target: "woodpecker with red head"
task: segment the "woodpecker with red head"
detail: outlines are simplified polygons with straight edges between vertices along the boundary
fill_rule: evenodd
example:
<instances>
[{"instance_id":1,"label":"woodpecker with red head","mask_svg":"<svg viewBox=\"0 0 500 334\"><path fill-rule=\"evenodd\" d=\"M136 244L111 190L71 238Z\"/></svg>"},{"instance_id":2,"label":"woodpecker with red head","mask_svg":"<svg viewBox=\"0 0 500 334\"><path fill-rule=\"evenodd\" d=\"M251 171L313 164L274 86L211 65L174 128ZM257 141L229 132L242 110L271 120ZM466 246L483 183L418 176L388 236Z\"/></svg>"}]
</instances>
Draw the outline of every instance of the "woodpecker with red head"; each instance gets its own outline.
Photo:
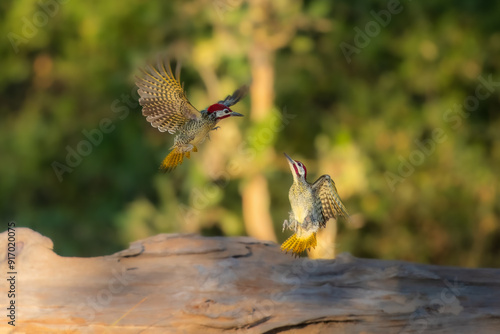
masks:
<instances>
[{"instance_id":1,"label":"woodpecker with red head","mask_svg":"<svg viewBox=\"0 0 500 334\"><path fill-rule=\"evenodd\" d=\"M184 157L190 158L190 152L197 152L197 145L205 141L209 136L210 131L219 128L216 124L221 120L233 116L244 116L240 114L229 109L248 93L248 86L243 86L237 90L233 94L201 111L197 110L188 100L179 79L179 72L174 79L169 60L165 62L159 61L156 67L149 66L143 71L143 76L137 78L136 84L139 88L138 92L140 96L139 102L143 109L143 114L151 125L162 132L177 133L171 151L163 161L159 169L165 172L171 171L183 162Z\"/></svg>"},{"instance_id":2,"label":"woodpecker with red head","mask_svg":"<svg viewBox=\"0 0 500 334\"><path fill-rule=\"evenodd\" d=\"M289 198L292 210L289 215L289 220L285 220L283 224L283 231L287 228L296 232L282 244L281 249L286 252L291 251L296 257L307 249L316 247L317 243L316 234L319 229L325 227L328 220L340 216L347 220L349 216L339 196L334 182L329 175L323 175L311 185L306 179L307 175L307 169L300 161L296 161L292 159L285 153L288 162L293 175L293 183L289 192Z\"/></svg>"}]
</instances>

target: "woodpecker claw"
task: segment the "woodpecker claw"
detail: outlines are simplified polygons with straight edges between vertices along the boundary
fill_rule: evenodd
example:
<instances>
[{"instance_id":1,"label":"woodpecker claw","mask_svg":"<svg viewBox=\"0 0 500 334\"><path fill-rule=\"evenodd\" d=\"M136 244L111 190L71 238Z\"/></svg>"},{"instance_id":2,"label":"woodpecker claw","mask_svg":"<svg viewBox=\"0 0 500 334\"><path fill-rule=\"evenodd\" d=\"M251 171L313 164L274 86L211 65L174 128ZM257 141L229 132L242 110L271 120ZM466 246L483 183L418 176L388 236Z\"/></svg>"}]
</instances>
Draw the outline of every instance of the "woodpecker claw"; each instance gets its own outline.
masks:
<instances>
[{"instance_id":1,"label":"woodpecker claw","mask_svg":"<svg viewBox=\"0 0 500 334\"><path fill-rule=\"evenodd\" d=\"M283 224L282 231L283 232L285 231L285 227L286 229L289 225L289 224L288 220L285 220Z\"/></svg>"},{"instance_id":2,"label":"woodpecker claw","mask_svg":"<svg viewBox=\"0 0 500 334\"><path fill-rule=\"evenodd\" d=\"M212 130L216 130L220 128L220 126L217 126L212 129Z\"/></svg>"}]
</instances>

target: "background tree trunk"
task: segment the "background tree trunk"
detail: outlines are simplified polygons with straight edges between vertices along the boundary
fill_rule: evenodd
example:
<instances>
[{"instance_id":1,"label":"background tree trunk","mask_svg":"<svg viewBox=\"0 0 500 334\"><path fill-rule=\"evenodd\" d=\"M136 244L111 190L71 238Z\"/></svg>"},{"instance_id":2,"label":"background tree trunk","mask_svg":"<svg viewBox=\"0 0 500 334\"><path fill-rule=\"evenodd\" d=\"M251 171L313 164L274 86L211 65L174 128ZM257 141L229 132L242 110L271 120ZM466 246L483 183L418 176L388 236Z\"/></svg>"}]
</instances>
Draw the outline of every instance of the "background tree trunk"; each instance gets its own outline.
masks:
<instances>
[{"instance_id":1,"label":"background tree trunk","mask_svg":"<svg viewBox=\"0 0 500 334\"><path fill-rule=\"evenodd\" d=\"M242 331L252 333L362 333L498 333L500 326L500 269L472 269L415 264L406 262L359 259L347 254L341 254L334 260L296 259L281 252L276 244L245 237L203 237L196 235L163 234L133 243L128 249L109 256L90 258L65 258L53 253L51 240L27 228L17 228L16 233L15 283L16 327L9 326L4 315L0 330L31 333L214 333L234 333ZM6 263L7 235L6 231L0 235L1 265L4 276L10 270ZM2 309L6 312L8 286L3 278L0 292Z\"/></svg>"},{"instance_id":2,"label":"background tree trunk","mask_svg":"<svg viewBox=\"0 0 500 334\"><path fill-rule=\"evenodd\" d=\"M262 122L271 111L274 100L274 67L272 61L274 51L263 45L262 38L266 35L261 29L254 29L252 36L252 46L250 50L250 59L252 77L251 94L251 119L254 124ZM277 241L273 228L273 222L270 214L270 210L269 195L267 179L261 174L253 174L248 176L242 191L243 202L242 206L245 226L248 235L255 237L262 240L268 240ZM267 23L264 13L267 0L259 0L250 3L253 21L253 26L261 26ZM273 150L270 146L268 149Z\"/></svg>"},{"instance_id":3,"label":"background tree trunk","mask_svg":"<svg viewBox=\"0 0 500 334\"><path fill-rule=\"evenodd\" d=\"M254 124L266 121L274 106L274 94L275 71L274 58L276 51L286 45L295 35L296 28L294 24L287 24L279 19L277 13L284 13L281 6L285 7L285 12L294 12L293 6L269 0L256 0L249 2L251 34L251 45L249 51L249 57L252 75L251 96L251 119ZM249 235L264 240L271 240L276 241L270 209L268 184L262 173L250 172L244 181L246 185L242 190L244 219L246 230ZM264 156L275 157L274 147L270 145L259 152L257 160Z\"/></svg>"}]
</instances>

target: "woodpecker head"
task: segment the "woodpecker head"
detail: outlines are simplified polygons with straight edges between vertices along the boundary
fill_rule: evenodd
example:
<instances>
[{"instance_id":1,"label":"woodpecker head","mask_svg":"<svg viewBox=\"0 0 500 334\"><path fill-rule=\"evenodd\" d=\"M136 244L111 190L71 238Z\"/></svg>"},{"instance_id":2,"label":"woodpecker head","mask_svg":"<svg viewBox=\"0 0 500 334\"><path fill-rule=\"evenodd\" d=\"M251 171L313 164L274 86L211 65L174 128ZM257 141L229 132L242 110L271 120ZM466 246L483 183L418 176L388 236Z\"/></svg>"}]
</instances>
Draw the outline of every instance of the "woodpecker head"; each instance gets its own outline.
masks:
<instances>
[{"instance_id":1,"label":"woodpecker head","mask_svg":"<svg viewBox=\"0 0 500 334\"><path fill-rule=\"evenodd\" d=\"M235 112L234 112L227 106L226 105L217 103L210 106L207 110L207 114L210 116L214 116L217 121L221 120L228 117L235 116L243 116L242 114Z\"/></svg>"},{"instance_id":2,"label":"woodpecker head","mask_svg":"<svg viewBox=\"0 0 500 334\"><path fill-rule=\"evenodd\" d=\"M299 161L296 161L292 159L285 153L284 154L287 159L295 181L301 179L305 180L307 176L307 170L305 166Z\"/></svg>"}]
</instances>

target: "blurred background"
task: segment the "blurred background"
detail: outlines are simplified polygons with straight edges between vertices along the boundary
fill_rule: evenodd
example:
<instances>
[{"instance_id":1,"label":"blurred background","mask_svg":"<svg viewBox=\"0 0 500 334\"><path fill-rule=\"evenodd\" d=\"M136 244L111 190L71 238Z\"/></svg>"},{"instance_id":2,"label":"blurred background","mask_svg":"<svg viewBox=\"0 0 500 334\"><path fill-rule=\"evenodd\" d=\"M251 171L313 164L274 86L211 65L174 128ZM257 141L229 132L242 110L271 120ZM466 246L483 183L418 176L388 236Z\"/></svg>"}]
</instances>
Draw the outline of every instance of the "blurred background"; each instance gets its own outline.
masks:
<instances>
[{"instance_id":1,"label":"blurred background","mask_svg":"<svg viewBox=\"0 0 500 334\"><path fill-rule=\"evenodd\" d=\"M221 0L163 1L125 0L121 2L56 0L6 0L0 6L1 63L0 80L0 154L0 214L6 230L8 220L29 227L54 240L56 253L68 256L92 256L109 254L127 247L129 242L160 233L195 233L230 236L247 235L282 243L292 232L280 232L289 210L288 191L293 180L283 152L305 163L311 182L324 173L332 176L353 221L329 223L313 256L326 258L347 250L355 256L473 267L500 267L500 199L499 195L500 139L500 2L443 1L424 3L417 1L351 1ZM200 110L251 81L251 95L232 108L246 117L226 120L197 153L171 174L160 174L158 168L173 142L173 136L154 130L140 113L134 81L140 67L164 52L183 60L181 77L191 103Z\"/></svg>"}]
</instances>

